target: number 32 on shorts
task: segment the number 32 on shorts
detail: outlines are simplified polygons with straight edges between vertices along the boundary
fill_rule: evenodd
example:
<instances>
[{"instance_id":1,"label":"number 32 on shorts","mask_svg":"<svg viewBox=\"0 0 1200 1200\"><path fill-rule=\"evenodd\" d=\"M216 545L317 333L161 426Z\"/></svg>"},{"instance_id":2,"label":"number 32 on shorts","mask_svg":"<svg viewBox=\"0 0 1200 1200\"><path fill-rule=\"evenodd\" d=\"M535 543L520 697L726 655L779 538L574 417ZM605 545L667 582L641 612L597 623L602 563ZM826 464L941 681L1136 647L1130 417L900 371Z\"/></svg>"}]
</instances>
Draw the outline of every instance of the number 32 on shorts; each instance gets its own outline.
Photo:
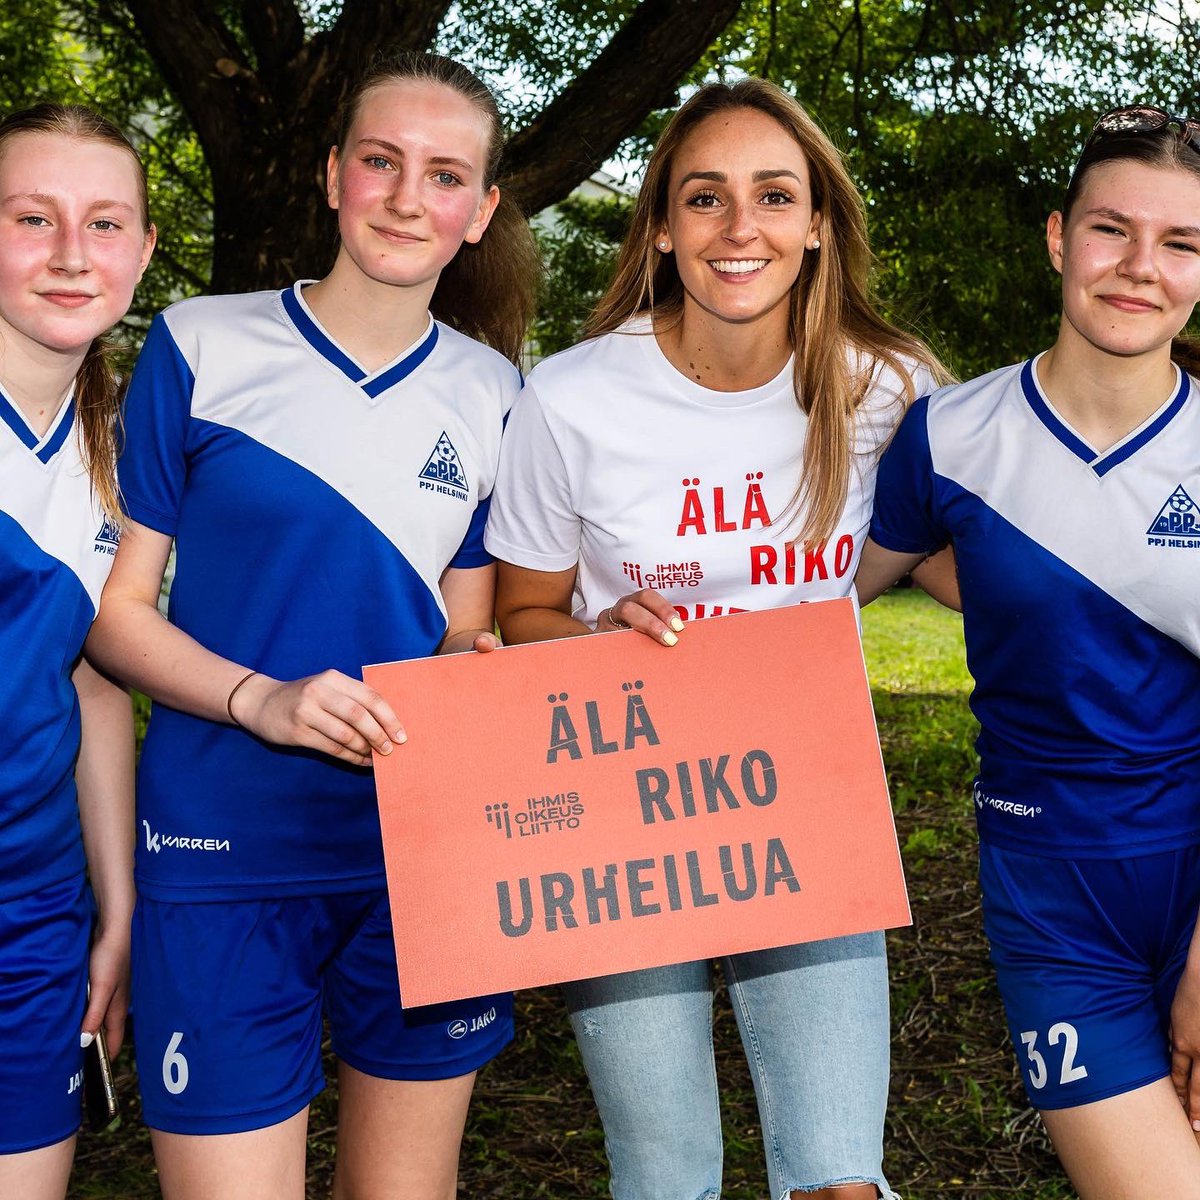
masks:
<instances>
[{"instance_id":1,"label":"number 32 on shorts","mask_svg":"<svg viewBox=\"0 0 1200 1200\"><path fill-rule=\"evenodd\" d=\"M1047 1041L1051 1047L1057 1047L1061 1043L1065 1043L1061 1054L1060 1085L1065 1085L1086 1078L1088 1074L1086 1066L1075 1061L1078 1048L1078 1033L1072 1024L1065 1022L1056 1022L1048 1030ZM1045 1058L1037 1047L1039 1031L1028 1031L1020 1034L1029 1062L1028 1069L1030 1084L1033 1089L1042 1089L1048 1081L1048 1070Z\"/></svg>"}]
</instances>

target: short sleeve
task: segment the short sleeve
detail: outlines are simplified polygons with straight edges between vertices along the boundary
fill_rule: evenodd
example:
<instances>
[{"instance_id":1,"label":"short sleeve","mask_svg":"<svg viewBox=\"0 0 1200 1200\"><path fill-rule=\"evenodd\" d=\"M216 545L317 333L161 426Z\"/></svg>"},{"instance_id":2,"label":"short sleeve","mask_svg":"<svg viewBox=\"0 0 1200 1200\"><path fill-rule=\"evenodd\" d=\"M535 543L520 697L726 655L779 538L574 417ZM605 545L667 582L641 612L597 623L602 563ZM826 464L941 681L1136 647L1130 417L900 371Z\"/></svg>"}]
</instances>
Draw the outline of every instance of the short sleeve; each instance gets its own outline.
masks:
<instances>
[{"instance_id":1,"label":"short sleeve","mask_svg":"<svg viewBox=\"0 0 1200 1200\"><path fill-rule=\"evenodd\" d=\"M929 396L922 396L907 412L879 465L870 532L871 539L885 549L905 554L930 553L944 546L950 540L938 511L934 474L928 434Z\"/></svg>"},{"instance_id":2,"label":"short sleeve","mask_svg":"<svg viewBox=\"0 0 1200 1200\"><path fill-rule=\"evenodd\" d=\"M563 571L578 564L580 551L581 520L573 505L567 467L543 403L535 388L536 372L515 402L502 442L499 469L486 532L486 547L495 557L522 567L545 571Z\"/></svg>"},{"instance_id":3,"label":"short sleeve","mask_svg":"<svg viewBox=\"0 0 1200 1200\"><path fill-rule=\"evenodd\" d=\"M118 468L123 507L132 520L172 537L175 533L187 470L186 451L194 377L162 314L153 321L135 367L124 404L124 440Z\"/></svg>"},{"instance_id":4,"label":"short sleeve","mask_svg":"<svg viewBox=\"0 0 1200 1200\"><path fill-rule=\"evenodd\" d=\"M495 560L484 546L484 535L491 504L491 495L478 504L473 514L466 534L459 548L449 564L451 568L468 569L489 566Z\"/></svg>"}]
</instances>

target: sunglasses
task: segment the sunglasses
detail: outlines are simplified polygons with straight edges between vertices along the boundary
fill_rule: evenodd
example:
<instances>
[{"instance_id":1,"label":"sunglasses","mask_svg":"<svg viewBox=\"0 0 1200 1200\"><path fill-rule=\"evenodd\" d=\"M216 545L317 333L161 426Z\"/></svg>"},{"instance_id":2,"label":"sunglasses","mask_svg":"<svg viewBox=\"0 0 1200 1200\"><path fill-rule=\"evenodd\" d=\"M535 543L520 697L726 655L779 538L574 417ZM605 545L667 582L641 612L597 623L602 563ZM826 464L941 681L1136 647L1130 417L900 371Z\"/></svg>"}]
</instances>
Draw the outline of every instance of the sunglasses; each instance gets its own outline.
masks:
<instances>
[{"instance_id":1,"label":"sunglasses","mask_svg":"<svg viewBox=\"0 0 1200 1200\"><path fill-rule=\"evenodd\" d=\"M1138 105L1114 108L1102 115L1096 122L1084 146L1085 150L1103 136L1154 133L1169 127L1175 127L1177 135L1184 144L1200 154L1200 121L1172 113L1155 106Z\"/></svg>"}]
</instances>

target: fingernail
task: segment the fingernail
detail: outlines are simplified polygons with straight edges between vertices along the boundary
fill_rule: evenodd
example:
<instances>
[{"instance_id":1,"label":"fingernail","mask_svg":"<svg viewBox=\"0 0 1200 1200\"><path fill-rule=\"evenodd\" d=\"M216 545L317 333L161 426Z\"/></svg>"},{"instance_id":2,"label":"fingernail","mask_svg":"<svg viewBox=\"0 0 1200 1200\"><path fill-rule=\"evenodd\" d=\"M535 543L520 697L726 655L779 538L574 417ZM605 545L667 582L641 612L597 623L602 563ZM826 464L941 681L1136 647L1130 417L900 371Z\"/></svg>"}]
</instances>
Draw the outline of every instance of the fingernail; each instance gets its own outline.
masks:
<instances>
[{"instance_id":1,"label":"fingernail","mask_svg":"<svg viewBox=\"0 0 1200 1200\"><path fill-rule=\"evenodd\" d=\"M402 730L401 730L392 735L392 740L398 744L404 744L407 740L407 734Z\"/></svg>"},{"instance_id":2,"label":"fingernail","mask_svg":"<svg viewBox=\"0 0 1200 1200\"><path fill-rule=\"evenodd\" d=\"M80 1047L86 1049L94 1042L94 1035L90 1032L86 1031L82 1031L80 1037Z\"/></svg>"},{"instance_id":3,"label":"fingernail","mask_svg":"<svg viewBox=\"0 0 1200 1200\"><path fill-rule=\"evenodd\" d=\"M379 752L384 755L391 754L393 747L391 742L387 742L378 748Z\"/></svg>"},{"instance_id":4,"label":"fingernail","mask_svg":"<svg viewBox=\"0 0 1200 1200\"><path fill-rule=\"evenodd\" d=\"M1191 1123L1194 1131L1200 1133L1200 1120L1193 1120Z\"/></svg>"},{"instance_id":5,"label":"fingernail","mask_svg":"<svg viewBox=\"0 0 1200 1200\"><path fill-rule=\"evenodd\" d=\"M684 631L684 622L677 616L670 621L671 628L677 633Z\"/></svg>"},{"instance_id":6,"label":"fingernail","mask_svg":"<svg viewBox=\"0 0 1200 1200\"><path fill-rule=\"evenodd\" d=\"M669 646L673 646L677 644L678 640L677 636L669 631L663 634L662 639L665 645Z\"/></svg>"}]
</instances>

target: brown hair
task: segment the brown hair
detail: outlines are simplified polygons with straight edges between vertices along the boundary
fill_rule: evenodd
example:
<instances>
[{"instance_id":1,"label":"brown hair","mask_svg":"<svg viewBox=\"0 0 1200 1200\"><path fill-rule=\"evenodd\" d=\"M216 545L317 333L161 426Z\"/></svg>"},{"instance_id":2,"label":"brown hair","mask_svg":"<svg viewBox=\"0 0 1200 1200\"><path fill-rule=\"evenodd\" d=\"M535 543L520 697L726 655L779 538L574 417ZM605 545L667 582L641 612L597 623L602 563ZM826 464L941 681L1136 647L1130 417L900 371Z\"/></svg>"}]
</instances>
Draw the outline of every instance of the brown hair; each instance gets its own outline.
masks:
<instances>
[{"instance_id":1,"label":"brown hair","mask_svg":"<svg viewBox=\"0 0 1200 1200\"><path fill-rule=\"evenodd\" d=\"M1063 222L1065 226L1078 199L1086 177L1092 168L1107 162L1132 160L1152 167L1185 171L1200 180L1200 153L1184 142L1173 126L1169 125L1158 130L1094 135L1086 144L1072 173L1062 207ZM1190 374L1200 376L1200 339L1179 335L1172 339L1170 356L1180 369Z\"/></svg>"},{"instance_id":2,"label":"brown hair","mask_svg":"<svg viewBox=\"0 0 1200 1200\"><path fill-rule=\"evenodd\" d=\"M118 522L122 521L116 475L122 382L117 363L119 348L105 337L97 337L90 345L74 382L74 398L82 457L98 500L109 517ZM143 229L150 228L145 170L134 147L116 125L84 106L42 103L11 113L0 121L0 156L11 139L26 133L58 135L80 141L97 141L127 152L135 169Z\"/></svg>"},{"instance_id":3,"label":"brown hair","mask_svg":"<svg viewBox=\"0 0 1200 1200\"><path fill-rule=\"evenodd\" d=\"M532 233L512 194L504 188L483 238L477 243L464 243L441 274L430 305L433 316L497 350L519 365L527 329L532 319L541 272L541 259ZM483 183L485 192L500 176L505 134L493 94L472 72L454 60L435 54L398 51L378 56L349 95L339 117L338 146L344 146L364 95L374 87L411 80L436 84L453 89L480 110L489 122L489 137Z\"/></svg>"},{"instance_id":4,"label":"brown hair","mask_svg":"<svg viewBox=\"0 0 1200 1200\"><path fill-rule=\"evenodd\" d=\"M799 145L809 165L812 207L821 214L819 251L805 254L791 297L789 337L795 353L794 384L797 401L809 419L801 476L793 502L807 505L800 537L809 545L828 539L844 507L850 476L855 415L881 362L895 371L905 383L905 406L915 398L904 356L925 364L940 378L947 374L923 342L888 323L875 309L868 282L871 263L863 203L838 151L798 102L770 82L753 78L732 84L706 84L671 117L650 158L627 235L619 253L613 281L586 327L587 337L614 331L636 313L648 312L672 322L682 315L684 292L673 255L658 252L654 240L666 223L671 166L683 142L699 124L714 114L739 109L757 110L774 119Z\"/></svg>"}]
</instances>

